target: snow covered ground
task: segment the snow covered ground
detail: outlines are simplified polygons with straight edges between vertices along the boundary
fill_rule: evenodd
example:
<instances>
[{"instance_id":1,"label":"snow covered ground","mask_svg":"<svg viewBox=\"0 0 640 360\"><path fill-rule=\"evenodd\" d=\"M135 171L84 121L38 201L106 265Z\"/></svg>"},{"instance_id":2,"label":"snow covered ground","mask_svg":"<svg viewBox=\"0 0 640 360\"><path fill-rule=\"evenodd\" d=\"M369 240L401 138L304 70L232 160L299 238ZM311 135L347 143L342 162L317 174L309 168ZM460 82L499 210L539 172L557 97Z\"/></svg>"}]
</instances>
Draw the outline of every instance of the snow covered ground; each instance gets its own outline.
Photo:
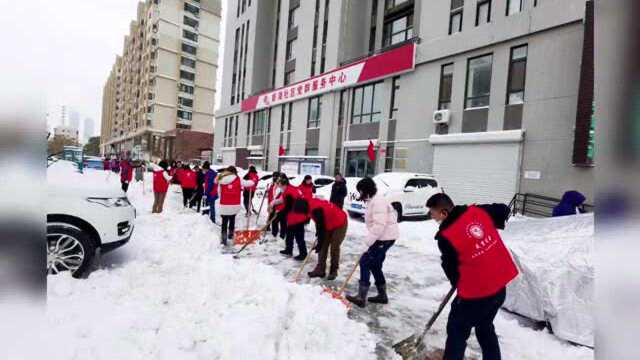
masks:
<instances>
[{"instance_id":1,"label":"snow covered ground","mask_svg":"<svg viewBox=\"0 0 640 360\"><path fill-rule=\"evenodd\" d=\"M204 216L181 209L181 194L172 188L165 204L165 213L151 216L152 195L147 181L147 191L143 195L141 183L131 185L128 196L139 212L134 233L129 244L102 257L95 272L86 281L64 276L48 277L48 322L52 333L65 334L65 345L47 356L56 359L363 359L397 359L390 346L421 328L449 287L440 267L439 255L433 236L437 226L431 221L401 223L401 239L389 251L385 265L390 297L389 306L371 305L364 309L354 308L348 312L342 304L321 293L321 285L340 285L364 248L363 240L364 224L356 220L350 221L348 235L344 243L339 278L333 282L302 277L297 285L291 281L301 264L278 254L284 245L277 240L249 247L239 260L221 252L217 228ZM511 315L501 312L496 321L504 359L593 359L593 350L568 344L543 330L537 331L523 325ZM427 337L427 342L432 349L443 349L448 307ZM115 187L119 186L118 179L101 171L87 171L86 180L108 182ZM478 343L471 337L467 354L470 359L480 359ZM306 236L309 247L313 239L313 223ZM310 271L315 264L315 253L304 272ZM357 273L347 289L356 290ZM237 228L242 228L245 217L238 217Z\"/></svg>"}]
</instances>

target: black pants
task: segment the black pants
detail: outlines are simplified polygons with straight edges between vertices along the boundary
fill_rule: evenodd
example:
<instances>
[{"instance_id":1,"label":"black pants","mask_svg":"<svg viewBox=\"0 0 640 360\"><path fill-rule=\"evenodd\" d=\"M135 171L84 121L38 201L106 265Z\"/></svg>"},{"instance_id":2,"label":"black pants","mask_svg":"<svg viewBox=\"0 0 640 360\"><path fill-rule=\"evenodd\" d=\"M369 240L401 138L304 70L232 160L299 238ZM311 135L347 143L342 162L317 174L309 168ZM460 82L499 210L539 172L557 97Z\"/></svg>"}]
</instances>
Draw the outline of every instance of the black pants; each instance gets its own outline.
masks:
<instances>
[{"instance_id":1,"label":"black pants","mask_svg":"<svg viewBox=\"0 0 640 360\"><path fill-rule=\"evenodd\" d=\"M193 196L193 201L192 199L189 205L190 209L191 208L195 206L197 207L197 211L199 214L201 207L202 200L203 198L203 192L200 190L196 190L192 196Z\"/></svg>"},{"instance_id":2,"label":"black pants","mask_svg":"<svg viewBox=\"0 0 640 360\"><path fill-rule=\"evenodd\" d=\"M221 240L225 245L227 240L229 234L233 235L235 231L235 221L236 215L221 215L222 220L221 231Z\"/></svg>"},{"instance_id":3,"label":"black pants","mask_svg":"<svg viewBox=\"0 0 640 360\"><path fill-rule=\"evenodd\" d=\"M128 191L129 183L127 182L121 182L121 186L122 190L126 193Z\"/></svg>"},{"instance_id":4,"label":"black pants","mask_svg":"<svg viewBox=\"0 0 640 360\"><path fill-rule=\"evenodd\" d=\"M360 284L363 286L370 287L370 277L372 274L375 280L375 285L378 286L385 285L386 281L382 269L387 250L395 243L395 240L390 240L386 241L377 241L372 245L369 248L362 256L360 260Z\"/></svg>"},{"instance_id":5,"label":"black pants","mask_svg":"<svg viewBox=\"0 0 640 360\"><path fill-rule=\"evenodd\" d=\"M187 207L188 204L193 194L195 189L192 189L182 188L183 198L183 207Z\"/></svg>"},{"instance_id":6,"label":"black pants","mask_svg":"<svg viewBox=\"0 0 640 360\"><path fill-rule=\"evenodd\" d=\"M252 201L254 196L254 192L246 190L243 190L243 204L246 211L249 212L249 207L250 201Z\"/></svg>"},{"instance_id":7,"label":"black pants","mask_svg":"<svg viewBox=\"0 0 640 360\"><path fill-rule=\"evenodd\" d=\"M276 215L276 217L271 224L271 232L274 237L276 237L279 232L280 236L281 240L286 238L287 231L286 216L283 215L285 214L280 213Z\"/></svg>"},{"instance_id":8,"label":"black pants","mask_svg":"<svg viewBox=\"0 0 640 360\"><path fill-rule=\"evenodd\" d=\"M475 334L482 351L482 360L500 360L501 356L499 344L493 323L495 316L505 300L506 292L504 288L496 294L488 297L479 299L467 300L456 297L451 304L451 309L447 325L447 337L445 351L443 360L463 360L468 338L472 328L475 328Z\"/></svg>"},{"instance_id":9,"label":"black pants","mask_svg":"<svg viewBox=\"0 0 640 360\"><path fill-rule=\"evenodd\" d=\"M294 237L298 247L299 255L305 257L307 256L307 251L306 244L304 239L305 235L304 222L299 224L291 225L287 226L286 245L285 251L290 254L293 252L293 245Z\"/></svg>"}]
</instances>

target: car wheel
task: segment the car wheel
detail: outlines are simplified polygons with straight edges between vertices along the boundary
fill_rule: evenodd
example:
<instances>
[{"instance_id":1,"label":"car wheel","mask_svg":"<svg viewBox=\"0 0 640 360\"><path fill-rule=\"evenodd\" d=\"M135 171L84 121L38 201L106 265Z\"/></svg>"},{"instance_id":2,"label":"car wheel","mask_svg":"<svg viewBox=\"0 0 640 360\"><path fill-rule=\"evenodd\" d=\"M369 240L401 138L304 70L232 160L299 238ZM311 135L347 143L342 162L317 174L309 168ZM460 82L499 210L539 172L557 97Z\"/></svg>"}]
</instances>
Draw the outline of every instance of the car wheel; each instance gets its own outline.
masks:
<instances>
[{"instance_id":1,"label":"car wheel","mask_svg":"<svg viewBox=\"0 0 640 360\"><path fill-rule=\"evenodd\" d=\"M396 210L398 217L397 216L397 221L400 222L404 221L404 219L402 209L402 205L398 203L392 203L392 207Z\"/></svg>"},{"instance_id":2,"label":"car wheel","mask_svg":"<svg viewBox=\"0 0 640 360\"><path fill-rule=\"evenodd\" d=\"M96 249L95 245L86 232L72 225L61 224L47 225L47 268L48 274L56 274L62 271L70 271L74 277L78 278L83 276L90 267Z\"/></svg>"}]
</instances>

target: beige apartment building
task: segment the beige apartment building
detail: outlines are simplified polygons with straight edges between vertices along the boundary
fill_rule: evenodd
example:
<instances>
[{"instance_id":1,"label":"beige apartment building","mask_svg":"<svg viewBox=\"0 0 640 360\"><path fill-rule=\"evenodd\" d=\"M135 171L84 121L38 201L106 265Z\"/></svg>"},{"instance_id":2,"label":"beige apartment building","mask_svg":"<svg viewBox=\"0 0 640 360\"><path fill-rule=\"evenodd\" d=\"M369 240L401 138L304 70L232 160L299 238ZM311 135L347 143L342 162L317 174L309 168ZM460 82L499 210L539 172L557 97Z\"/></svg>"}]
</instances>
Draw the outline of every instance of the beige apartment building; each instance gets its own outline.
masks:
<instances>
[{"instance_id":1,"label":"beige apartment building","mask_svg":"<svg viewBox=\"0 0 640 360\"><path fill-rule=\"evenodd\" d=\"M136 20L131 22L129 34L125 37L122 55L117 57L103 90L101 149L103 155L129 156L151 160L163 158L185 160L210 157L213 144L214 102L218 56L221 6L219 0L146 0L138 4Z\"/></svg>"}]
</instances>

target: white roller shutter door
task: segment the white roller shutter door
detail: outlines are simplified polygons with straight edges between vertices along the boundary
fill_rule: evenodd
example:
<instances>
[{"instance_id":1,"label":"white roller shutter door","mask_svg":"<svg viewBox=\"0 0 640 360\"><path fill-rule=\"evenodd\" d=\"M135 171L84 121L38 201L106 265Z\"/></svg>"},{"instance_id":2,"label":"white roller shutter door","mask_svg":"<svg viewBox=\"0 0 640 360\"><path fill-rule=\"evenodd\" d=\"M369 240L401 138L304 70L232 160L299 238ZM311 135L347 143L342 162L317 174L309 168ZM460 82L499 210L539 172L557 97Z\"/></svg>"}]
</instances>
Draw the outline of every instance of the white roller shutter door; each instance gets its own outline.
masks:
<instances>
[{"instance_id":1,"label":"white roller shutter door","mask_svg":"<svg viewBox=\"0 0 640 360\"><path fill-rule=\"evenodd\" d=\"M430 140L434 147L434 155L433 172L440 185L456 204L485 203L499 202L508 204L517 191L518 187L521 158L522 130L513 131L444 135L431 136Z\"/></svg>"}]
</instances>

